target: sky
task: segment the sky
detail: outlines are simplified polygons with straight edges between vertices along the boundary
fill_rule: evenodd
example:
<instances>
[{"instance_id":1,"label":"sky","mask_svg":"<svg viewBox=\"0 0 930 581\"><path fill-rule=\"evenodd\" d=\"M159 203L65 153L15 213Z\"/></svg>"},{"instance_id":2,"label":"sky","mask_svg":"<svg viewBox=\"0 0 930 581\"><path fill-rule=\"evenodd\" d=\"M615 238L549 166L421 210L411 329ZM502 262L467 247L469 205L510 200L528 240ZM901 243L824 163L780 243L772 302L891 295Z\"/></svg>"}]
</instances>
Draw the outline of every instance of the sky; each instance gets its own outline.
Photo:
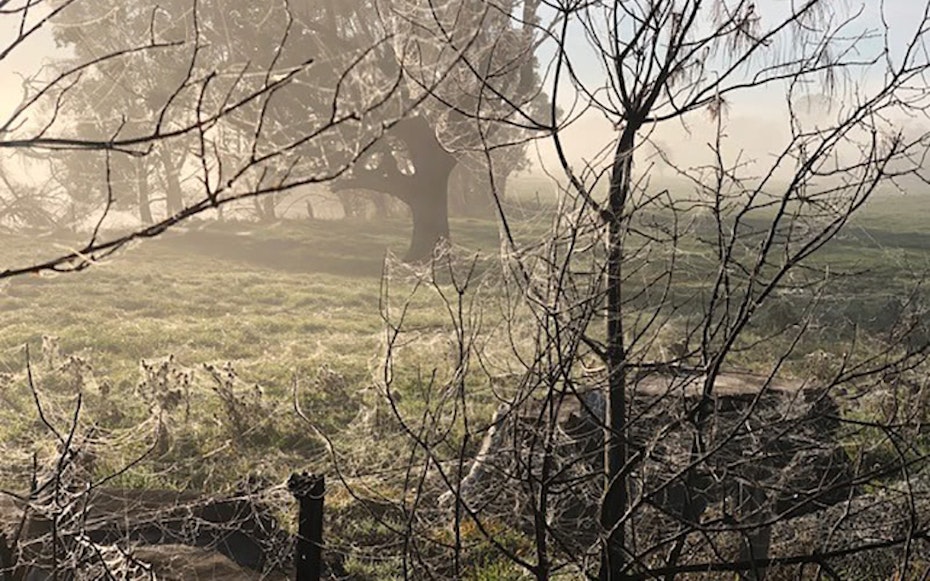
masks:
<instances>
[{"instance_id":1,"label":"sky","mask_svg":"<svg viewBox=\"0 0 930 581\"><path fill-rule=\"evenodd\" d=\"M790 136L788 123L785 84L777 84L763 90L741 91L729 99L722 125L731 158L737 155L763 163L770 160L773 152L786 144ZM903 0L869 1L837 0L833 5L845 15L860 15L844 29L844 36L850 39L865 35L873 36L856 42L857 59L881 54L885 37L882 33L886 24L889 31L889 48L892 58L900 59L909 40L923 21L925 4L922 0ZM661 147L672 161L683 166L692 166L710 162L713 152L708 143L714 138L716 124L707 112L695 112L680 122L674 121L650 128L650 138L656 146ZM617 134L614 124L597 111L582 116L564 131L563 138L570 146L572 164L579 166L593 159ZM603 86L604 73L582 34L575 34L569 40L568 52L582 80L591 88ZM833 100L843 102L849 98L845 93L876 86L881 80L881 69L876 67L870 70L852 70L847 81L833 96ZM757 0L757 11L766 23L784 16L795 0ZM557 162L552 148L543 142L535 154L541 161L536 164L551 167ZM575 93L564 85L560 90L564 96L559 102L564 109L570 109ZM816 98L821 91L818 86L810 86L807 90ZM644 147L645 157L649 157L652 147ZM830 112L818 111L818 114L837 114L838 109Z\"/></svg>"},{"instance_id":2,"label":"sky","mask_svg":"<svg viewBox=\"0 0 930 581\"><path fill-rule=\"evenodd\" d=\"M0 114L7 115L21 101L23 77L31 77L41 73L42 66L61 53L57 48L51 35L46 29L40 29L6 55L0 62ZM0 14L0 51L5 51L17 38L19 19L9 14Z\"/></svg>"},{"instance_id":3,"label":"sky","mask_svg":"<svg viewBox=\"0 0 930 581\"><path fill-rule=\"evenodd\" d=\"M751 156L764 157L771 149L772 144L787 135L787 126L784 121L784 92L777 90L750 92L730 101L725 121L726 134ZM923 17L924 4L922 0L837 0L833 3L845 14L862 13L856 23L847 29L849 34L857 34L866 30L879 31L885 22L891 31L892 55L899 56L906 38L911 36ZM21 97L21 75L30 76L38 74L44 64L64 54L55 45L49 32L41 31L0 60L0 115L13 109ZM667 149L668 155L678 163L698 163L707 156L707 133L713 126L708 115L696 114L689 117L686 123L669 123L653 134L656 143ZM591 158L614 138L616 132L610 122L597 112L580 117L565 133L565 140L571 147L573 162L580 164ZM585 81L598 84L601 73L587 49L583 35L576 33L571 37L569 51ZM757 10L765 20L783 15L795 0L757 0ZM9 15L0 15L0 38L8 42L15 38L18 19ZM544 147L537 152L544 165L554 163L554 152ZM878 41L866 41L859 50L873 54L882 48ZM857 82L870 82L869 78L859 78ZM568 107L567 100L560 105Z\"/></svg>"}]
</instances>

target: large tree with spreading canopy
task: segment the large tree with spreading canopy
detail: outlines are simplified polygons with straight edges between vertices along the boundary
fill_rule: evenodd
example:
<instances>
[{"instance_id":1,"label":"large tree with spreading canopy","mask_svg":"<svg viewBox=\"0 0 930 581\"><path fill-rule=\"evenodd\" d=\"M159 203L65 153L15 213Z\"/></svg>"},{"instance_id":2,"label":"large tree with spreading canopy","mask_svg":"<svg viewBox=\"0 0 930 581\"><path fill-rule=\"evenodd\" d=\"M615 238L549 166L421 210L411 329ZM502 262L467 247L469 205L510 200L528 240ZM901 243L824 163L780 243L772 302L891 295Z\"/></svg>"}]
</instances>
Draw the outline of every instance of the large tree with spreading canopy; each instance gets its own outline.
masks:
<instances>
[{"instance_id":1,"label":"large tree with spreading canopy","mask_svg":"<svg viewBox=\"0 0 930 581\"><path fill-rule=\"evenodd\" d=\"M250 157L260 153L240 144L262 142L258 149L279 149L274 160L250 177L253 186L285 188L307 176L318 176L344 164L352 167L332 185L334 190L363 189L393 196L409 208L414 224L408 260L427 258L440 240L448 238L450 176L458 165L465 175L462 207L494 209L491 188L502 194L506 177L526 163L523 142L529 136L515 113L522 108L537 108L546 101L540 94L534 54L537 1L470 2L441 4L404 1L341 2L321 0L308 3L143 3L102 2L71 8L56 27L56 40L72 49L78 61L119 49L132 40L152 33L171 42L188 40L195 26L199 30L201 62L207 61L238 80L237 91L247 93L303 66L302 77L227 117L211 139L225 154ZM100 135L112 130L126 111L143 120L157 116L167 100L173 99L168 120L193 116L197 106L190 94L186 103L172 93L178 82L171 77L184 74L183 58L167 51L162 55L141 54L104 69L93 81L82 83L83 113L93 112ZM197 139L159 144L154 167L166 189L167 214L178 211L183 199L179 178L189 151L198 151ZM313 139L305 138L322 122L355 105L369 110L362 119ZM443 25L425 33L412 24L424 10L434 10ZM141 177L135 181L138 199L147 202L149 182ZM274 218L274 195L267 195L261 207L266 218ZM484 193L476 198L471 182L483 181ZM152 219L146 203L139 203L143 220ZM494 181L483 178L492 159ZM497 94L493 99L481 88L494 85ZM206 98L225 98L218 91Z\"/></svg>"}]
</instances>

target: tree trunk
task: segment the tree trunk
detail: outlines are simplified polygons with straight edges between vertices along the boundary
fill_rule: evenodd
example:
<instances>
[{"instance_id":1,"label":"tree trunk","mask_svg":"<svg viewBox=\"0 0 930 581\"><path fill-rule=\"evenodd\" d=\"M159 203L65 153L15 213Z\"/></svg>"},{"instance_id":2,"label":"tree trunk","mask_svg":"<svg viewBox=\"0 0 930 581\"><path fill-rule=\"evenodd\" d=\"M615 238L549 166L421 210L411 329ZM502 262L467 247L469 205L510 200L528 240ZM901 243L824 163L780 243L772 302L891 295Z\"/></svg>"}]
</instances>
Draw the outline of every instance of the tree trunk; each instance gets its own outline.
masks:
<instances>
[{"instance_id":1,"label":"tree trunk","mask_svg":"<svg viewBox=\"0 0 930 581\"><path fill-rule=\"evenodd\" d=\"M410 246L404 261L413 262L428 259L439 242L450 237L448 218L448 195L450 176L457 163L456 158L442 147L433 128L425 118L417 116L404 119L396 124L388 135L372 151L381 155L377 167L367 167L363 161L356 163L351 175L333 185L334 191L349 189L366 189L390 195L402 201L410 208L413 220L413 229ZM402 144L405 155L414 168L412 173L401 171L398 159L398 142Z\"/></svg>"},{"instance_id":2,"label":"tree trunk","mask_svg":"<svg viewBox=\"0 0 930 581\"><path fill-rule=\"evenodd\" d=\"M403 175L406 188L400 192L390 192L409 205L413 219L413 229L410 246L404 261L415 262L430 258L437 244L450 237L448 218L448 196L450 177L457 163L455 157L444 149L438 139L434 129L424 117L412 117L404 120L394 128L393 135L401 140L414 167L413 175ZM401 174L395 165L394 171Z\"/></svg>"},{"instance_id":3,"label":"tree trunk","mask_svg":"<svg viewBox=\"0 0 930 581\"><path fill-rule=\"evenodd\" d=\"M147 175L147 165L144 159L140 159L136 166L136 173L137 191L140 220L145 224L152 224L154 221L151 208Z\"/></svg>"},{"instance_id":4,"label":"tree trunk","mask_svg":"<svg viewBox=\"0 0 930 581\"><path fill-rule=\"evenodd\" d=\"M601 507L600 522L604 537L601 553L600 581L616 581L625 577L626 562L625 547L625 515L629 502L627 490L627 467L628 454L626 438L626 352L623 332L622 309L623 224L625 207L630 191L635 129L628 124L624 129L616 149L610 184L609 205L607 284L607 358L608 380L607 415L604 445L604 494Z\"/></svg>"},{"instance_id":5,"label":"tree trunk","mask_svg":"<svg viewBox=\"0 0 930 581\"><path fill-rule=\"evenodd\" d=\"M262 212L263 220L271 222L277 219L276 210L276 203L275 194L271 193L261 197L262 207Z\"/></svg>"},{"instance_id":6,"label":"tree trunk","mask_svg":"<svg viewBox=\"0 0 930 581\"><path fill-rule=\"evenodd\" d=\"M183 196L178 173L178 167L175 166L174 161L167 147L163 147L160 152L160 158L165 173L166 185L166 209L168 217L182 211L184 205Z\"/></svg>"},{"instance_id":7,"label":"tree trunk","mask_svg":"<svg viewBox=\"0 0 930 581\"><path fill-rule=\"evenodd\" d=\"M448 219L448 195L447 188L437 183L430 184L424 183L424 189L421 195L412 196L408 203L412 213L413 227L410 246L404 260L408 262L415 262L427 259L431 257L436 246L443 240L448 240L450 233Z\"/></svg>"},{"instance_id":8,"label":"tree trunk","mask_svg":"<svg viewBox=\"0 0 930 581\"><path fill-rule=\"evenodd\" d=\"M257 219L261 222L272 222L276 220L276 207L275 194L270 193L254 198L254 208Z\"/></svg>"}]
</instances>

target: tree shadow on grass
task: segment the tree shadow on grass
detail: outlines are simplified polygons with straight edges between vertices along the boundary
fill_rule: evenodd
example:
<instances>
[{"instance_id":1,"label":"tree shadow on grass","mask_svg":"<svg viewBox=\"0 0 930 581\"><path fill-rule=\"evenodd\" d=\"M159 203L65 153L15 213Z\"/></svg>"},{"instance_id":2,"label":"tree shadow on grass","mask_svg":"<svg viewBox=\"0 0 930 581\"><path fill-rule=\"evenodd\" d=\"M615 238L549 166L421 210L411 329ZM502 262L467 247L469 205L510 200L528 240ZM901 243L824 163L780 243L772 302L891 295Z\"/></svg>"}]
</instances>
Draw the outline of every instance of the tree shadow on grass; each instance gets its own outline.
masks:
<instances>
[{"instance_id":1,"label":"tree shadow on grass","mask_svg":"<svg viewBox=\"0 0 930 581\"><path fill-rule=\"evenodd\" d=\"M170 234L158 242L168 248L207 257L246 264L263 268L293 273L325 273L339 276L368 278L381 276L386 248L384 244L363 236L352 238L340 236L336 233L326 242L324 236L318 236L320 240L300 239L284 236L280 237L211 229L203 229Z\"/></svg>"}]
</instances>

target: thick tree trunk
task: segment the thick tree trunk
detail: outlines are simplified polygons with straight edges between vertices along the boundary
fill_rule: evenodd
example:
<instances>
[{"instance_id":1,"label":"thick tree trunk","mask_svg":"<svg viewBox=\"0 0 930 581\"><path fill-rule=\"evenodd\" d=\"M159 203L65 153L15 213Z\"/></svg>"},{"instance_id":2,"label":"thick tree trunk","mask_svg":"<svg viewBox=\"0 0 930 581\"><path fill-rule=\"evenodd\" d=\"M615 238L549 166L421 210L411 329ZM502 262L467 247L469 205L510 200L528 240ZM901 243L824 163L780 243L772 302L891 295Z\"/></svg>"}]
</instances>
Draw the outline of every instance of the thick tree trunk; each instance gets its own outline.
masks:
<instances>
[{"instance_id":1,"label":"thick tree trunk","mask_svg":"<svg viewBox=\"0 0 930 581\"><path fill-rule=\"evenodd\" d=\"M413 220L413 228L410 246L404 260L408 262L415 262L427 259L431 257L435 248L440 242L449 238L450 234L448 218L448 197L446 187L441 187L437 184L432 184L433 189L424 190L420 195L412 196L409 202Z\"/></svg>"},{"instance_id":2,"label":"thick tree trunk","mask_svg":"<svg viewBox=\"0 0 930 581\"><path fill-rule=\"evenodd\" d=\"M413 229L410 246L404 261L413 262L429 259L438 243L449 238L450 234L448 219L448 197L450 176L457 163L455 157L444 149L439 141L433 128L424 117L413 117L403 121L395 127L393 135L401 140L414 167L414 173L406 176L406 188L400 192L389 192L406 202L411 209L413 220Z\"/></svg>"},{"instance_id":3,"label":"thick tree trunk","mask_svg":"<svg viewBox=\"0 0 930 581\"><path fill-rule=\"evenodd\" d=\"M151 209L147 171L147 165L144 160L140 160L136 165L136 173L137 191L140 220L145 224L152 224L154 221Z\"/></svg>"},{"instance_id":4,"label":"thick tree trunk","mask_svg":"<svg viewBox=\"0 0 930 581\"><path fill-rule=\"evenodd\" d=\"M266 223L275 221L277 219L276 212L276 206L275 195L271 193L253 198L254 207L256 218L261 222L265 222Z\"/></svg>"},{"instance_id":5,"label":"thick tree trunk","mask_svg":"<svg viewBox=\"0 0 930 581\"><path fill-rule=\"evenodd\" d=\"M413 220L413 229L410 246L404 261L415 262L430 258L437 244L450 236L448 217L448 193L450 176L457 163L456 158L442 147L432 127L425 118L417 116L401 120L373 151L380 155L377 167L366 167L364 162L357 163L350 176L333 185L335 191L355 188L372 190L390 195L402 201L410 208ZM397 155L404 155L413 167L413 173L401 171L401 164ZM403 149L402 154L397 149Z\"/></svg>"}]
</instances>

